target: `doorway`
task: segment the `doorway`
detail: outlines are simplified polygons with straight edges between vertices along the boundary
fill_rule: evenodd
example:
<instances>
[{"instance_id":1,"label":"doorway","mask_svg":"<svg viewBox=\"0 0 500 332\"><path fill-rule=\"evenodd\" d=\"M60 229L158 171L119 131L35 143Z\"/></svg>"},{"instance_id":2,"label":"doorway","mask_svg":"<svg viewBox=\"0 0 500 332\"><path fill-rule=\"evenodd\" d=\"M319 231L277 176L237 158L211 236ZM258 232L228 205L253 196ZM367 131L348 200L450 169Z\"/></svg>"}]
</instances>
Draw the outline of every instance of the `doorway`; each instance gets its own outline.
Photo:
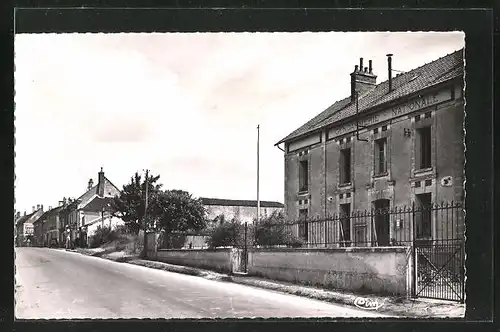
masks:
<instances>
[{"instance_id":1,"label":"doorway","mask_svg":"<svg viewBox=\"0 0 500 332\"><path fill-rule=\"evenodd\" d=\"M374 244L376 246L390 246L390 216L389 212L390 202L388 199L380 199L373 202L374 213L372 217L373 219L373 223L374 231L372 231Z\"/></svg>"}]
</instances>

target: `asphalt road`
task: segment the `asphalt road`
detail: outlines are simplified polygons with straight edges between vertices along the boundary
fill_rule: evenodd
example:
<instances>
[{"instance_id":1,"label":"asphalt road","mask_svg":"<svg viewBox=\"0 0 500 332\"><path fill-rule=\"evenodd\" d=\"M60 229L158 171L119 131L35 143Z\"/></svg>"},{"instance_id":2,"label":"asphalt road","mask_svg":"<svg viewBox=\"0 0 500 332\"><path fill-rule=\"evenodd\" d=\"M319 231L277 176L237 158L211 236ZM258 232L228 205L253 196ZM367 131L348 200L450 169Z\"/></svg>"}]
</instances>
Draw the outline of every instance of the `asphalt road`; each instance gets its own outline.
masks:
<instances>
[{"instance_id":1,"label":"asphalt road","mask_svg":"<svg viewBox=\"0 0 500 332\"><path fill-rule=\"evenodd\" d=\"M18 319L93 318L207 318L280 317L382 317L376 313L310 299L227 282L209 280L198 277L157 270L125 263L119 263L103 259L60 250L41 248L16 248L16 305L15 314Z\"/></svg>"}]
</instances>

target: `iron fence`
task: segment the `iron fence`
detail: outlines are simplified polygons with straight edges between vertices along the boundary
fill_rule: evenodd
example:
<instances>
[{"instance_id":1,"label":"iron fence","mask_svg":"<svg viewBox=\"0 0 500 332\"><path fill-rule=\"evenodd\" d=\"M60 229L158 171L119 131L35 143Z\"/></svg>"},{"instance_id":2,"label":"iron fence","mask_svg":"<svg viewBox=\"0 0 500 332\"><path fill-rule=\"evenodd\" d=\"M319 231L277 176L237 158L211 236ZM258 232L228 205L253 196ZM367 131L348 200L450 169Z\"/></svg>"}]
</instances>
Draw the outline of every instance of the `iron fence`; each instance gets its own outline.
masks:
<instances>
[{"instance_id":1,"label":"iron fence","mask_svg":"<svg viewBox=\"0 0 500 332\"><path fill-rule=\"evenodd\" d=\"M464 215L462 205L455 202L437 204L431 204L427 206L419 206L415 205L398 207L356 211L349 214L335 214L322 218L306 218L292 221L285 219L278 221L265 220L253 225L255 236L254 245L273 246L308 247L352 247L409 246L413 244L426 245L458 243L462 242L464 237Z\"/></svg>"}]
</instances>

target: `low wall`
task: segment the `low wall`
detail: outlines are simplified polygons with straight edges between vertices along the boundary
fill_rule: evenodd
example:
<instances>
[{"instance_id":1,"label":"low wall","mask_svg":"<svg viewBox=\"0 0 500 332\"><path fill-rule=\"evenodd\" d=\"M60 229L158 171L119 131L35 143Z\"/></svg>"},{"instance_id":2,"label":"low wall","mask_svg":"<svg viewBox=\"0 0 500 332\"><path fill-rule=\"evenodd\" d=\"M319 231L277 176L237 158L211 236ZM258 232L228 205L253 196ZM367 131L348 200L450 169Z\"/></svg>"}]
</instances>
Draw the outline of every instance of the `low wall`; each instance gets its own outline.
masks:
<instances>
[{"instance_id":1,"label":"low wall","mask_svg":"<svg viewBox=\"0 0 500 332\"><path fill-rule=\"evenodd\" d=\"M233 259L232 248L223 248L214 250L200 249L159 249L154 256L150 258L167 263L179 265L195 267L209 269L222 272L231 273L232 271ZM148 257L151 252L148 250Z\"/></svg>"},{"instance_id":2,"label":"low wall","mask_svg":"<svg viewBox=\"0 0 500 332\"><path fill-rule=\"evenodd\" d=\"M360 293L369 293L399 295L408 295L411 289L411 262L409 249L404 247L379 247L375 248L298 249L279 248L265 249L249 249L248 266L248 274L265 277L270 279L294 282L334 289L345 290Z\"/></svg>"}]
</instances>

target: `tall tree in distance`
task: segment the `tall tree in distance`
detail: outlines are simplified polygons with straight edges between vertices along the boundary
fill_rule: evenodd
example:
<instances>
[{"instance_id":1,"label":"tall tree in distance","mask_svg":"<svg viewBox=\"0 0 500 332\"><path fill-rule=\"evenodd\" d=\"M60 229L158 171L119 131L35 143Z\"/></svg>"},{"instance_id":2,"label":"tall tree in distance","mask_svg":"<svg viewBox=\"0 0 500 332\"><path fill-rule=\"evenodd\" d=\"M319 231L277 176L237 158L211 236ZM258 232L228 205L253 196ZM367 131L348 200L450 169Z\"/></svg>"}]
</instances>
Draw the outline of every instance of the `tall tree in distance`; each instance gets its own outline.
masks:
<instances>
[{"instance_id":1,"label":"tall tree in distance","mask_svg":"<svg viewBox=\"0 0 500 332\"><path fill-rule=\"evenodd\" d=\"M159 192L153 210L153 215L155 215L157 219L157 223L156 227L163 230L167 240L173 232L199 231L202 230L206 227L206 211L200 199L196 199L188 192L180 190L168 190Z\"/></svg>"},{"instance_id":2,"label":"tall tree in distance","mask_svg":"<svg viewBox=\"0 0 500 332\"><path fill-rule=\"evenodd\" d=\"M135 234L138 234L139 230L144 229L143 220L145 213L145 209L146 179L137 172L131 178L129 183L124 185L120 195L114 197L112 202L113 216L117 217L123 220L128 230ZM160 176L149 175L148 188L148 224L149 222L148 228L151 227L155 220L154 210L156 210L154 207L156 203L158 195L161 189L162 185L157 183L160 177Z\"/></svg>"}]
</instances>

